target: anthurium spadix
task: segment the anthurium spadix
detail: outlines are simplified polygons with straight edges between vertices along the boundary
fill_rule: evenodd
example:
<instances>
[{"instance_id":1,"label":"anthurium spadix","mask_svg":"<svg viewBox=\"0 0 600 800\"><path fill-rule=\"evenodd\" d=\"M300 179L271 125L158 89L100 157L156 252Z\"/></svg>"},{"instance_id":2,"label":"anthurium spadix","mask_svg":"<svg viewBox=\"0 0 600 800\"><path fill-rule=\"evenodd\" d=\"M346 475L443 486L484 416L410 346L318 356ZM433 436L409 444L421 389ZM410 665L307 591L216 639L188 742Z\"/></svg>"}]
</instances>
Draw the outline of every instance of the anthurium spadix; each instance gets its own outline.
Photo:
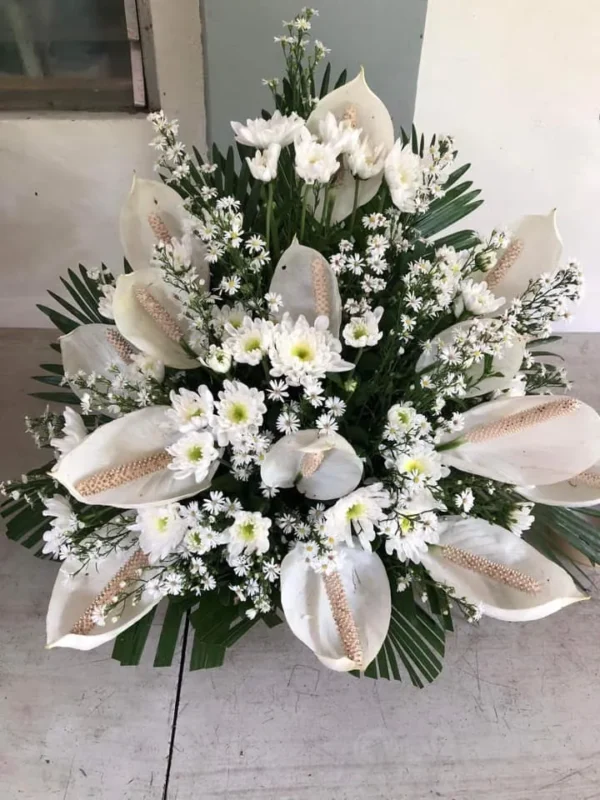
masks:
<instances>
[{"instance_id":1,"label":"anthurium spadix","mask_svg":"<svg viewBox=\"0 0 600 800\"><path fill-rule=\"evenodd\" d=\"M357 548L342 546L337 550L337 569L329 574L317 573L307 559L305 545L298 544L283 560L281 568L281 601L286 620L293 633L310 648L324 665L336 671L364 670L377 655L386 637L391 617L391 592L385 567L377 554Z\"/></svg>"},{"instance_id":2,"label":"anthurium spadix","mask_svg":"<svg viewBox=\"0 0 600 800\"><path fill-rule=\"evenodd\" d=\"M80 444L60 459L52 472L52 477L65 486L76 499L86 504L112 506L118 508L131 508L161 504L186 498L207 489L219 464L218 460L213 462L205 479L197 481L193 474L181 479L169 466L174 458L166 451L181 435L173 430L169 421L170 406L153 406L133 412L99 427Z\"/></svg>"},{"instance_id":3,"label":"anthurium spadix","mask_svg":"<svg viewBox=\"0 0 600 800\"><path fill-rule=\"evenodd\" d=\"M527 396L494 400L471 409L464 414L464 429L459 433L446 434L438 448L441 452L443 463L451 467L499 481L521 486L556 484L586 471L600 459L600 417L591 407L573 398L550 396Z\"/></svg>"},{"instance_id":4,"label":"anthurium spadix","mask_svg":"<svg viewBox=\"0 0 600 800\"><path fill-rule=\"evenodd\" d=\"M295 236L292 243L281 256L276 266L269 291L280 295L282 299L282 306L275 318L281 319L284 313L288 312L295 321L302 314L312 326L318 316L327 316L329 320L329 329L334 336L339 337L342 312L342 306L337 279L327 260L317 250L301 245Z\"/></svg>"},{"instance_id":5,"label":"anthurium spadix","mask_svg":"<svg viewBox=\"0 0 600 800\"><path fill-rule=\"evenodd\" d=\"M558 483L536 486L518 487L517 491L525 498L535 503L547 505L574 507L585 507L600 504L600 461L584 471Z\"/></svg>"},{"instance_id":6,"label":"anthurium spadix","mask_svg":"<svg viewBox=\"0 0 600 800\"><path fill-rule=\"evenodd\" d=\"M569 574L516 535L501 527L476 518L449 517L441 521L439 544L429 546L421 561L435 581L452 587L456 596L481 607L483 614L503 621L524 621L540 619L558 611L568 605L587 598L577 588Z\"/></svg>"},{"instance_id":7,"label":"anthurium spadix","mask_svg":"<svg viewBox=\"0 0 600 800\"><path fill-rule=\"evenodd\" d=\"M530 281L536 279L543 273L552 273L558 268L562 250L562 242L556 223L556 208L548 214L525 216L515 225L510 243L499 255L498 260L494 267L481 277L496 296L505 298L506 303L499 307L497 314L501 313L506 304L524 293Z\"/></svg>"},{"instance_id":8,"label":"anthurium spadix","mask_svg":"<svg viewBox=\"0 0 600 800\"><path fill-rule=\"evenodd\" d=\"M187 330L184 320L180 319L182 309L172 290L162 278L159 270L147 267L118 277L113 301L113 311L116 324L122 336L142 351L170 366L181 369L190 369L198 366L198 361L187 354L182 345Z\"/></svg>"},{"instance_id":9,"label":"anthurium spadix","mask_svg":"<svg viewBox=\"0 0 600 800\"><path fill-rule=\"evenodd\" d=\"M159 242L167 243L180 242L187 237L184 223L190 216L184 205L182 198L173 188L159 181L140 179L135 174L128 197L121 211L120 222L121 241L125 256L131 267L136 270L148 268L151 264L154 247ZM209 265L205 258L206 248L199 239L189 238L191 260L200 278L204 280L207 287L209 280Z\"/></svg>"},{"instance_id":10,"label":"anthurium spadix","mask_svg":"<svg viewBox=\"0 0 600 800\"><path fill-rule=\"evenodd\" d=\"M503 390L509 387L521 367L526 347L525 339L515 333L512 338L503 348L500 354L493 357L491 365L491 374L487 377L483 377L485 370L486 363L484 358L472 365L467 372L467 389L465 397L476 397L497 390ZM449 327L437 335L430 348L421 355L416 365L416 371L420 372L426 369L439 360L441 351L446 347L476 331L478 335L485 334L485 330L499 324L496 320L485 319L463 321Z\"/></svg>"},{"instance_id":11,"label":"anthurium spadix","mask_svg":"<svg viewBox=\"0 0 600 800\"><path fill-rule=\"evenodd\" d=\"M320 132L320 124L324 123L328 114L332 113L338 122L345 121L350 126L361 130L360 143L363 147L368 146L374 154L383 159L394 145L393 122L386 107L379 97L372 92L366 82L364 71L362 67L356 78L326 95L318 101L307 122L307 126L311 133L318 136ZM354 206L356 180L348 165L344 161L333 179L334 201L332 216L332 222L339 222L351 214ZM381 172L364 180L358 180L357 195L357 206L362 206L373 198L381 185L383 173L383 160L381 162Z\"/></svg>"},{"instance_id":12,"label":"anthurium spadix","mask_svg":"<svg viewBox=\"0 0 600 800\"><path fill-rule=\"evenodd\" d=\"M317 500L330 500L339 498L354 490L362 480L363 464L348 441L336 432L321 437L317 429L300 431L282 437L268 451L261 466L261 478L267 486L279 488L290 488L294 486L309 498Z\"/></svg>"},{"instance_id":13,"label":"anthurium spadix","mask_svg":"<svg viewBox=\"0 0 600 800\"><path fill-rule=\"evenodd\" d=\"M55 582L48 609L46 623L48 648L63 647L85 650L90 650L112 640L152 610L160 599L160 595L146 592L140 580L142 572L148 565L148 557L131 542L129 549L114 549L106 558L84 565L72 558L66 560L61 566ZM128 597L121 602L113 602L121 594ZM95 536L102 537L102 529Z\"/></svg>"}]
</instances>

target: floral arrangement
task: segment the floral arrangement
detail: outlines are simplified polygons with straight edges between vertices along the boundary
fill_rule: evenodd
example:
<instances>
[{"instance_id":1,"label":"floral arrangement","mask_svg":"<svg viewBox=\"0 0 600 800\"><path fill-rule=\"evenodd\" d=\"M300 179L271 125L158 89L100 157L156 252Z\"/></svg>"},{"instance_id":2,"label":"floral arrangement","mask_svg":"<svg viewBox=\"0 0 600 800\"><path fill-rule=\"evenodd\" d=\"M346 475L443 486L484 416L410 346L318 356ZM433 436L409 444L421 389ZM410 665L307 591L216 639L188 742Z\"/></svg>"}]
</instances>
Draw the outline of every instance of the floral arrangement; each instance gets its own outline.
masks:
<instances>
[{"instance_id":1,"label":"floral arrangement","mask_svg":"<svg viewBox=\"0 0 600 800\"><path fill-rule=\"evenodd\" d=\"M584 574L562 545L564 539L594 563L600 560L600 542L586 508L600 501L600 418L592 408L563 394L568 381L548 350L553 321L566 318L581 294L582 274L575 262L559 265L562 250L553 215L524 217L511 235L497 229L484 238L469 230L441 234L480 204L449 137L397 134L384 103L368 88L363 71L348 83L344 71L331 91L327 47L309 38L316 11L306 8L277 36L287 65L284 80L266 80L276 109L246 123L232 122L238 152L213 150L210 160L188 153L163 113L150 114L161 182L135 177L120 217L125 270L116 276L107 268L71 271L63 283L69 297L50 293L62 310L40 306L62 334L56 347L63 363L45 363L39 380L53 388L36 396L68 405L61 416L49 410L26 423L37 444L53 454L46 465L4 485L8 536L61 563L47 616L48 647L90 649L114 639L114 656L126 665L139 662L158 603L165 600L155 665L170 665L180 637L193 636L190 664L193 669L218 666L231 646L261 620L271 627L285 619L293 632L330 669L399 680L403 671L417 686L436 677L442 666L445 636L457 611L473 622L484 616L510 621L537 620L585 597Z\"/></svg>"}]
</instances>

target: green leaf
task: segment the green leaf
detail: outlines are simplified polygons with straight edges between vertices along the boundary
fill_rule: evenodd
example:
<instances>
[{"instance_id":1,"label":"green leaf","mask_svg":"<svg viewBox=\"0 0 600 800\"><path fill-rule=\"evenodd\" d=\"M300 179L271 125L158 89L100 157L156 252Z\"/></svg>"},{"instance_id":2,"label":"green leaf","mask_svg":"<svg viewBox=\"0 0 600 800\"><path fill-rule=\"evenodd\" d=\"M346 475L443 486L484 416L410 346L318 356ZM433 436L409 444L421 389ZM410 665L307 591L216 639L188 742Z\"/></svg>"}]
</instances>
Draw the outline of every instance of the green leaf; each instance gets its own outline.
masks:
<instances>
[{"instance_id":1,"label":"green leaf","mask_svg":"<svg viewBox=\"0 0 600 800\"><path fill-rule=\"evenodd\" d=\"M347 77L347 71L345 68L340 74L335 84L334 89L340 88L340 87L346 83Z\"/></svg>"},{"instance_id":2,"label":"green leaf","mask_svg":"<svg viewBox=\"0 0 600 800\"><path fill-rule=\"evenodd\" d=\"M469 193L457 199L437 212L430 215L426 214L419 220L415 224L422 236L429 237L453 224L468 215L482 204L482 200L474 202L468 202L469 197L479 194L478 189L475 192Z\"/></svg>"},{"instance_id":3,"label":"green leaf","mask_svg":"<svg viewBox=\"0 0 600 800\"><path fill-rule=\"evenodd\" d=\"M36 304L36 307L44 314L48 317L53 324L61 333L66 334L79 327L79 323L74 321L57 311L41 304Z\"/></svg>"},{"instance_id":4,"label":"green leaf","mask_svg":"<svg viewBox=\"0 0 600 800\"><path fill-rule=\"evenodd\" d=\"M48 294L60 305L82 324L89 324L89 319L86 314L76 308L66 300L51 290L48 290ZM64 278L60 280L64 283Z\"/></svg>"},{"instance_id":5,"label":"green leaf","mask_svg":"<svg viewBox=\"0 0 600 800\"><path fill-rule=\"evenodd\" d=\"M471 165L472 164L468 163L458 168L453 172L450 175L444 185L444 187L446 190L453 185L470 169Z\"/></svg>"},{"instance_id":6,"label":"green leaf","mask_svg":"<svg viewBox=\"0 0 600 800\"><path fill-rule=\"evenodd\" d=\"M181 622L186 610L184 604L170 599L164 619L154 661L154 667L168 667L172 664L176 648L181 626Z\"/></svg>"},{"instance_id":7,"label":"green leaf","mask_svg":"<svg viewBox=\"0 0 600 800\"><path fill-rule=\"evenodd\" d=\"M146 642L152 623L156 608L154 607L136 623L125 631L117 636L112 653L112 657L120 662L121 666L134 666L139 664Z\"/></svg>"},{"instance_id":8,"label":"green leaf","mask_svg":"<svg viewBox=\"0 0 600 800\"><path fill-rule=\"evenodd\" d=\"M193 644L190 659L190 670L193 671L201 669L209 669L223 666L226 649L224 645L211 644L204 641L200 638L196 632L194 636Z\"/></svg>"},{"instance_id":9,"label":"green leaf","mask_svg":"<svg viewBox=\"0 0 600 800\"><path fill-rule=\"evenodd\" d=\"M39 382L47 385L56 386L61 386L62 384L63 376L55 375L43 375L39 376L33 376L32 379Z\"/></svg>"},{"instance_id":10,"label":"green leaf","mask_svg":"<svg viewBox=\"0 0 600 800\"><path fill-rule=\"evenodd\" d=\"M274 612L269 612L261 616L262 621L270 628L273 628L283 623L283 620Z\"/></svg>"},{"instance_id":11,"label":"green leaf","mask_svg":"<svg viewBox=\"0 0 600 800\"><path fill-rule=\"evenodd\" d=\"M443 246L454 247L457 251L471 249L479 243L479 237L475 231L468 230L464 230L449 235L436 240L435 245L436 249Z\"/></svg>"},{"instance_id":12,"label":"green leaf","mask_svg":"<svg viewBox=\"0 0 600 800\"><path fill-rule=\"evenodd\" d=\"M64 370L62 364L56 364L44 363L40 364L40 368L45 370L55 375L60 376L64 376Z\"/></svg>"},{"instance_id":13,"label":"green leaf","mask_svg":"<svg viewBox=\"0 0 600 800\"><path fill-rule=\"evenodd\" d=\"M323 98L328 92L331 72L331 64L332 63L328 62L324 72L322 80L319 94L319 98Z\"/></svg>"},{"instance_id":14,"label":"green leaf","mask_svg":"<svg viewBox=\"0 0 600 800\"><path fill-rule=\"evenodd\" d=\"M73 393L67 392L37 392L29 394L29 396L49 402L75 405L79 404L79 400Z\"/></svg>"}]
</instances>

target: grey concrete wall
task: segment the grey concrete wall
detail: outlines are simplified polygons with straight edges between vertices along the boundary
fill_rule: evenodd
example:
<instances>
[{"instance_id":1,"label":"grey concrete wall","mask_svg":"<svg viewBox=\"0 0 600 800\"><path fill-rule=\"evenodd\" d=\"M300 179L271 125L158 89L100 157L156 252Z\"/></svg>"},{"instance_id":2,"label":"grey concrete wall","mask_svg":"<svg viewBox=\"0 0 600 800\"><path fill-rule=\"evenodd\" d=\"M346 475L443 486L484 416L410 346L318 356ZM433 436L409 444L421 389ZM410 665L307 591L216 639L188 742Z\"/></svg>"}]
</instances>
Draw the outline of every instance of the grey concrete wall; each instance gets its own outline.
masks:
<instances>
[{"instance_id":1,"label":"grey concrete wall","mask_svg":"<svg viewBox=\"0 0 600 800\"><path fill-rule=\"evenodd\" d=\"M228 145L231 138L230 121L259 116L261 108L271 108L270 91L261 85L261 78L279 76L284 68L281 47L273 43L273 36L281 32L281 19L291 19L307 0L201 0L203 7L207 96L208 136L220 146ZM365 67L368 83L388 106L396 127L410 125L412 121L427 0L313 0L320 14L313 22L314 36L331 48L332 72L337 76L345 66L352 78L361 64Z\"/></svg>"}]
</instances>

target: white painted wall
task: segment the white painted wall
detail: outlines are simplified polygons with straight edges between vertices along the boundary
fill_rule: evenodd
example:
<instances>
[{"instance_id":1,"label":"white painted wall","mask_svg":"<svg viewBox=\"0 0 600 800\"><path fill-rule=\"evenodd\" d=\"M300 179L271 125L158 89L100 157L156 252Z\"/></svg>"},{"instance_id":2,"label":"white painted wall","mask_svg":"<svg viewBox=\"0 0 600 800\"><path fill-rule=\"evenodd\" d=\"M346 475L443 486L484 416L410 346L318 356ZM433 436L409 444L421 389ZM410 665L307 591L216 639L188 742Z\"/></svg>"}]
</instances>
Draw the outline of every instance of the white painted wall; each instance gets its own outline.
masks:
<instances>
[{"instance_id":1,"label":"white painted wall","mask_svg":"<svg viewBox=\"0 0 600 800\"><path fill-rule=\"evenodd\" d=\"M122 254L118 234L118 215L131 181L132 170L152 178L153 152L148 145L152 132L144 114L37 114L1 115L0 125L0 326L43 327L47 320L35 307L35 303L48 301L45 290L59 285L59 275L78 263L95 265L103 261L115 269L122 268ZM161 101L166 114L180 119L183 140L203 148L205 140L204 90L200 16L197 0L152 0L155 42Z\"/></svg>"},{"instance_id":2,"label":"white painted wall","mask_svg":"<svg viewBox=\"0 0 600 800\"><path fill-rule=\"evenodd\" d=\"M586 270L587 295L570 330L600 331L600 248L597 241L600 206L600 6L599 0L429 0L414 120L421 131L454 133L462 159L474 163L470 176L483 191L485 203L468 221L482 231L499 224L509 225L522 214L544 212L557 205L566 256L578 258Z\"/></svg>"}]
</instances>

